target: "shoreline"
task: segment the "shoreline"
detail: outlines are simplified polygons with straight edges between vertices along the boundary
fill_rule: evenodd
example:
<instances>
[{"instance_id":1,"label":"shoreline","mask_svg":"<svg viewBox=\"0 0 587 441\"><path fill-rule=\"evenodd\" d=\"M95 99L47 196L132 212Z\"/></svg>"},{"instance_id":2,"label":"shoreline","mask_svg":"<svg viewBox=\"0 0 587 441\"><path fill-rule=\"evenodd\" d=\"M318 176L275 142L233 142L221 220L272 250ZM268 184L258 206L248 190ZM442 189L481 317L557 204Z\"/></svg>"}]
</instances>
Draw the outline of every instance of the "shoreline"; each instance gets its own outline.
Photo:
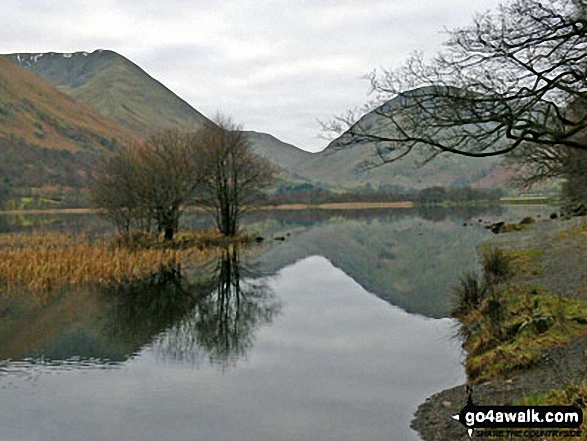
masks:
<instances>
[{"instance_id":1,"label":"shoreline","mask_svg":"<svg viewBox=\"0 0 587 441\"><path fill-rule=\"evenodd\" d=\"M359 210L382 209L409 209L421 207L430 207L426 204L419 204L412 201L396 201L394 202L333 202L317 204L293 203L289 204L267 205L262 205L255 208L258 211L274 211L329 210ZM487 205L517 206L524 205L530 205L545 206L552 205L547 198L504 198L498 201L475 201L447 203L447 202L430 205L431 207L448 208ZM0 215L74 214L99 214L102 210L94 208L47 208L43 209L36 209L0 210ZM202 212L206 210L198 207L190 207L185 209L185 212Z\"/></svg>"},{"instance_id":2,"label":"shoreline","mask_svg":"<svg viewBox=\"0 0 587 441\"><path fill-rule=\"evenodd\" d=\"M310 210L314 209L333 210L383 209L387 208L391 209L402 208L414 208L415 204L410 201L402 201L398 202L354 202L336 203L314 204L287 204L260 206L255 209L265 211L278 210ZM97 214L101 212L99 209L89 208L65 208L61 209L41 209L19 210L0 210L0 215L55 214ZM198 208L187 208L185 212L198 212L205 210Z\"/></svg>"},{"instance_id":3,"label":"shoreline","mask_svg":"<svg viewBox=\"0 0 587 441\"><path fill-rule=\"evenodd\" d=\"M587 252L587 220L583 218L574 218L568 221L558 220L542 220L532 224L527 230L499 234L478 246L478 252L487 247L503 249L507 251L540 251L534 263L540 270L531 274L517 275L505 284L509 286L535 285L545 289L550 295L587 302ZM578 384L587 379L585 371L587 364L587 332L561 345L544 350L538 362L527 368L517 368L501 376L495 376L473 385L473 399L476 405L510 405L573 384ZM418 407L411 425L424 441L443 440L465 441L470 439L462 425L450 418L463 408L467 402L466 384L463 384L434 394Z\"/></svg>"}]
</instances>

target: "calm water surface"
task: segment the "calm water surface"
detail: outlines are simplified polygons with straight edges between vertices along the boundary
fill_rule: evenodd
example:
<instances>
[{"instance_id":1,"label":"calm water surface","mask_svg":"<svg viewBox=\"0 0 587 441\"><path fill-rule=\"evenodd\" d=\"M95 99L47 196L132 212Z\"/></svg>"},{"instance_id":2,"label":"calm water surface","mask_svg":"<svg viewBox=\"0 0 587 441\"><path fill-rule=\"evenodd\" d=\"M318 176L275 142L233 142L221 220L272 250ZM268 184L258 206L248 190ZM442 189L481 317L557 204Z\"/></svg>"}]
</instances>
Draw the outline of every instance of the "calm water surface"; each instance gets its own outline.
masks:
<instances>
[{"instance_id":1,"label":"calm water surface","mask_svg":"<svg viewBox=\"0 0 587 441\"><path fill-rule=\"evenodd\" d=\"M475 266L475 244L490 236L484 228L463 217L430 219L409 214L400 216L336 217L314 221L259 220L258 228L287 237L252 261L240 253L231 253L204 267L189 268L180 279L163 275L129 287L101 287L77 293L65 293L49 305L0 304L0 440L338 440L419 440L409 426L417 406L433 393L464 381L460 345L454 338L456 323L445 317L450 304L447 293L462 271Z\"/></svg>"}]
</instances>

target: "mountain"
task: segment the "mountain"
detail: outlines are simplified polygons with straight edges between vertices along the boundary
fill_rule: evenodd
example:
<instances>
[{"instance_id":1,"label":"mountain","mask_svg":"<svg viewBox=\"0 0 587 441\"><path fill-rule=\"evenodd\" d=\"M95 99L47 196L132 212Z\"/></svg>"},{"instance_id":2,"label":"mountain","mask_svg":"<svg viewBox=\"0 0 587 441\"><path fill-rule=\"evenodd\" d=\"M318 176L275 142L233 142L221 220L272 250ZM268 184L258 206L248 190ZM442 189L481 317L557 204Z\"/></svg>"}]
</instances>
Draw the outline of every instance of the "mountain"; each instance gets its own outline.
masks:
<instances>
[{"instance_id":1,"label":"mountain","mask_svg":"<svg viewBox=\"0 0 587 441\"><path fill-rule=\"evenodd\" d=\"M253 131L244 131L254 148L256 153L264 157L271 162L291 171L300 168L313 157L312 153L303 150L290 144L285 143L272 135Z\"/></svg>"},{"instance_id":2,"label":"mountain","mask_svg":"<svg viewBox=\"0 0 587 441\"><path fill-rule=\"evenodd\" d=\"M326 148L302 165L301 174L313 180L319 179L326 182L343 186L353 186L369 184L376 186L387 184L408 189L418 189L438 185L453 187L479 184L487 186L500 180L495 175L501 176L505 173L501 166L502 158L472 158L451 154L442 154L424 165L426 154L426 148L416 149L402 160L376 167L365 168L365 164L376 162L378 145L374 142L357 144L353 142L348 130L328 144ZM356 122L355 126L366 128L370 133L393 137L395 130L389 120L380 115L399 106L403 100L410 100L411 93L407 93L388 101L378 108L364 115ZM416 94L418 90L410 92Z\"/></svg>"},{"instance_id":3,"label":"mountain","mask_svg":"<svg viewBox=\"0 0 587 441\"><path fill-rule=\"evenodd\" d=\"M312 153L303 150L290 144L285 143L272 135L264 133L252 131L244 131L255 153L267 160L277 167L280 180L282 182L293 184L298 183L306 183L311 180L300 174L302 165L312 157Z\"/></svg>"},{"instance_id":4,"label":"mountain","mask_svg":"<svg viewBox=\"0 0 587 441\"><path fill-rule=\"evenodd\" d=\"M9 54L11 58L22 66L54 85L67 94L102 114L117 121L122 125L147 136L164 129L179 128L191 130L210 121L186 102L131 61L115 52L108 50L97 50L93 52L57 53L53 52L37 54L27 53Z\"/></svg>"},{"instance_id":5,"label":"mountain","mask_svg":"<svg viewBox=\"0 0 587 441\"><path fill-rule=\"evenodd\" d=\"M148 136L154 132L170 128L191 129L210 122L208 119L162 84L150 76L138 66L116 52L105 50L97 50L91 53L86 52L64 53L16 53L7 55L23 67L33 72L75 99L82 102L103 115L113 119L125 126ZM296 147L282 142L271 135L251 131L247 134L257 153L268 159L282 170L282 177L287 180L305 179L293 172L297 165L305 161L311 154Z\"/></svg>"},{"instance_id":6,"label":"mountain","mask_svg":"<svg viewBox=\"0 0 587 441\"><path fill-rule=\"evenodd\" d=\"M449 154L440 155L432 161L422 166L425 155L415 151L400 161L366 169L365 164L373 161L378 156L376 143L353 144L349 142L350 136L348 131L332 141L323 151L316 153L305 152L270 135L250 132L249 138L255 147L257 153L286 170L291 177L317 183L330 187L354 188L369 185L375 187L390 186L409 191L434 186L460 187L468 185L484 188L502 187L511 175L502 164L502 158L472 158ZM390 123L373 111L363 116L356 124L370 128L381 133L390 132ZM396 106L402 98L398 97L382 105L389 108Z\"/></svg>"},{"instance_id":7,"label":"mountain","mask_svg":"<svg viewBox=\"0 0 587 441\"><path fill-rule=\"evenodd\" d=\"M407 190L420 189L438 185L450 187L458 187L469 185L484 188L492 188L503 186L511 174L501 165L501 159L488 158L478 159L446 154L423 166L420 163L424 157L415 153L398 162L392 163L369 169L364 169L364 164L376 158L376 146L372 144L356 144L342 147L336 140L329 144L323 151L316 153L307 152L267 134L254 132L247 132L256 152L286 171L288 180L310 181L328 187L356 188L370 185L376 188L380 186L392 186Z\"/></svg>"},{"instance_id":8,"label":"mountain","mask_svg":"<svg viewBox=\"0 0 587 441\"><path fill-rule=\"evenodd\" d=\"M10 54L12 58L20 64L56 86L66 93L104 115L146 135L167 128L193 128L210 121L200 113L129 60L112 51L98 50L93 52L30 54ZM384 185L406 190L417 189L438 185L451 186L478 185L484 187L492 187L504 181L507 174L501 165L501 159L489 158L478 159L452 155L442 155L422 167L418 166L424 157L415 154L410 155L402 161L366 170L362 166L376 155L376 144L367 144L343 146L348 133L343 134L318 153L310 153L279 140L271 135L252 131L247 134L256 152L278 166L284 181L310 181L328 187L358 188L368 185L375 187ZM365 115L358 123L372 125L379 130L390 130L384 119L372 112ZM400 98L395 98L383 106L395 106Z\"/></svg>"},{"instance_id":9,"label":"mountain","mask_svg":"<svg viewBox=\"0 0 587 441\"><path fill-rule=\"evenodd\" d=\"M478 160L450 155L440 156L433 161L423 166L418 163L423 159L415 154L396 162L365 170L363 165L374 158L376 154L376 149L375 145L362 144L348 146L343 149L337 150L328 147L302 166L298 173L312 180L319 181L332 185L346 187L356 187L370 184L375 187L383 185L390 185L408 190L417 189L438 185L450 187L456 187L474 184L494 172L501 173L495 160Z\"/></svg>"},{"instance_id":10,"label":"mountain","mask_svg":"<svg viewBox=\"0 0 587 441\"><path fill-rule=\"evenodd\" d=\"M82 187L89 167L96 157L124 142L139 140L140 135L97 113L87 106L78 102L32 73L22 68L5 56L0 56L0 179L13 188L23 188L57 186Z\"/></svg>"}]
</instances>

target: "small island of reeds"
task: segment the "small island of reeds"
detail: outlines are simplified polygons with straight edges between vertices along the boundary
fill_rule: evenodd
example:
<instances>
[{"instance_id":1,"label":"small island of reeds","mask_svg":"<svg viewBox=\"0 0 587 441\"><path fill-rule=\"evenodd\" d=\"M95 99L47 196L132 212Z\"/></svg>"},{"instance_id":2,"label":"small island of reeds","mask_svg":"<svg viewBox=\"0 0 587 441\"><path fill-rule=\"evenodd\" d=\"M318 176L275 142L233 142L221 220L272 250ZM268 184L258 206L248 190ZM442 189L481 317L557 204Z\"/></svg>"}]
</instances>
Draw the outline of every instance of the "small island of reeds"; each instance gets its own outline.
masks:
<instances>
[{"instance_id":1,"label":"small island of reeds","mask_svg":"<svg viewBox=\"0 0 587 441\"><path fill-rule=\"evenodd\" d=\"M0 298L26 293L42 301L52 293L68 288L116 282L125 282L147 277L162 270L179 270L183 262L202 263L213 257L219 248L238 242L247 242L249 237L243 236L229 239L212 230L182 232L172 241L166 241L156 235L132 234L110 237L95 237L85 234L74 235L54 232L10 233L0 234Z\"/></svg>"}]
</instances>

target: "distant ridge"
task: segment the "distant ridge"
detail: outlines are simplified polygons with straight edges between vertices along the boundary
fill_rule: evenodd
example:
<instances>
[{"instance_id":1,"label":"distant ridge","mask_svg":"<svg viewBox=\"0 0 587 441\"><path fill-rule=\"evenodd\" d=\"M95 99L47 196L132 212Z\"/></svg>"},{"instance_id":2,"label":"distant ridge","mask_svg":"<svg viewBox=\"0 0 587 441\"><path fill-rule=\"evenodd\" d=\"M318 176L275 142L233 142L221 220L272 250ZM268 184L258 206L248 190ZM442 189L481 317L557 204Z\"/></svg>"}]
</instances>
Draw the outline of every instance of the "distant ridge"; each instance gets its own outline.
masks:
<instances>
[{"instance_id":1,"label":"distant ridge","mask_svg":"<svg viewBox=\"0 0 587 441\"><path fill-rule=\"evenodd\" d=\"M274 164L292 173L303 169L303 165L311 158L313 154L295 146L282 141L270 134L252 131L244 131L253 146L255 153L265 158Z\"/></svg>"},{"instance_id":2,"label":"distant ridge","mask_svg":"<svg viewBox=\"0 0 587 441\"><path fill-rule=\"evenodd\" d=\"M76 101L50 84L13 62L8 57L0 56L0 176L10 187L17 188L53 186L82 187L88 170L95 158L125 142L140 140L140 135L97 113L87 106Z\"/></svg>"},{"instance_id":3,"label":"distant ridge","mask_svg":"<svg viewBox=\"0 0 587 441\"><path fill-rule=\"evenodd\" d=\"M281 141L272 135L254 132L247 132L256 152L288 172L286 179L310 182L321 186L352 189L385 187L391 191L411 191L434 186L457 187L470 186L484 188L504 187L511 174L502 164L502 158L470 158L449 154L441 155L424 166L420 166L423 156L416 152L400 161L383 165L366 170L364 166L365 162L372 162L377 156L375 143L355 144L348 144L349 135L347 131L333 141L321 152L311 153ZM363 116L357 123L383 131L389 130L390 123L371 111ZM390 107L397 105L398 97L387 102L383 106Z\"/></svg>"},{"instance_id":4,"label":"distant ridge","mask_svg":"<svg viewBox=\"0 0 587 441\"><path fill-rule=\"evenodd\" d=\"M163 129L174 128L192 130L211 121L129 60L113 51L97 50L93 52L79 52L68 54L51 52L43 54L21 53L9 55L17 62L58 87L66 93L104 115L114 119L121 124L146 136ZM309 153L267 134L251 131L246 132L257 153L279 167L283 181L310 181L321 186L354 189L364 187L378 188L382 186L400 191L407 191L434 186L460 187L468 185L492 188L502 184L507 176L499 158L480 159L459 157L455 155L441 155L426 166L419 168L418 163L422 158L414 154L398 162L381 166L365 171L362 165L376 156L376 147L374 143L339 147L348 136L346 132L319 153ZM382 130L389 130L389 124L372 112L363 116L359 123L372 125ZM398 97L383 105L389 107L396 106Z\"/></svg>"},{"instance_id":5,"label":"distant ridge","mask_svg":"<svg viewBox=\"0 0 587 441\"><path fill-rule=\"evenodd\" d=\"M377 162L377 150L382 146L375 142L367 142L353 145L351 135L346 131L329 143L327 147L318 154L321 159L316 159L305 165L305 174L313 180L321 175L324 179L344 185L369 185L376 186L387 185L407 190L420 189L433 186L455 187L474 186L493 187L492 183L501 180L493 174L503 175L502 158L472 158L451 154L440 154L433 160L423 165L428 152L424 145L420 150L416 147L412 153L401 160L365 169L364 164ZM389 120L379 114L381 109L394 109L401 105L402 100L409 100L412 94L418 94L417 88L403 95L397 96L382 104L379 108L365 114L354 125L364 128L369 132L385 136L394 137L396 130Z\"/></svg>"},{"instance_id":6,"label":"distant ridge","mask_svg":"<svg viewBox=\"0 0 587 441\"><path fill-rule=\"evenodd\" d=\"M192 130L211 121L161 83L153 78L137 65L114 51L98 49L92 52L58 53L54 52L44 53L20 53L8 54L11 58L22 66L38 75L75 99L84 103L101 114L117 121L122 125L148 136L163 129L176 128Z\"/></svg>"}]
</instances>

